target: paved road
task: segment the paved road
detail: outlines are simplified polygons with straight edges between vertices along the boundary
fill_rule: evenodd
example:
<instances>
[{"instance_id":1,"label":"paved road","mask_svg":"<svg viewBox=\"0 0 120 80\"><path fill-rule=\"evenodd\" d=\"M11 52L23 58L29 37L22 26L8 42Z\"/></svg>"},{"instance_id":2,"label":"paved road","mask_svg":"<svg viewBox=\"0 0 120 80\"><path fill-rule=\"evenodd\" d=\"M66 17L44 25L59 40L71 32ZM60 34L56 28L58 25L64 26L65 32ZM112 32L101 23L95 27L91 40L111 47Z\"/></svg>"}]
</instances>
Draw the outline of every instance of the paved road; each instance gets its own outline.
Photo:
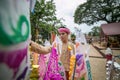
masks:
<instances>
[{"instance_id":1,"label":"paved road","mask_svg":"<svg viewBox=\"0 0 120 80\"><path fill-rule=\"evenodd\" d=\"M106 72L105 71L105 62L106 62L105 58L103 58L101 54L91 45L90 44L90 49L89 53L90 59L91 68L92 76L93 80L105 80L106 73L105 75Z\"/></svg>"}]
</instances>

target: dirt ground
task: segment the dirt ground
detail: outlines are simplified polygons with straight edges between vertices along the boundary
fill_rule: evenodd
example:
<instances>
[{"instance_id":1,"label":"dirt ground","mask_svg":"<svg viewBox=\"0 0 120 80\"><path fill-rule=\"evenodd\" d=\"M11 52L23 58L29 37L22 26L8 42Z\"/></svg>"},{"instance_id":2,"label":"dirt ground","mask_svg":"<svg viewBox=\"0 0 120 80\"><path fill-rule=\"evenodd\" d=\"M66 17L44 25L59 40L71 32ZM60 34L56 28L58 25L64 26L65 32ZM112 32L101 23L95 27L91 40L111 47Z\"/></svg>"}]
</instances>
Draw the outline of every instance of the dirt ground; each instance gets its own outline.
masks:
<instances>
[{"instance_id":1,"label":"dirt ground","mask_svg":"<svg viewBox=\"0 0 120 80\"><path fill-rule=\"evenodd\" d=\"M106 63L106 59L104 58L103 57L91 44L90 46L90 52L89 50L90 58L91 69L92 75L92 79L95 80L106 80L106 69L105 65ZM113 55L120 55L120 49L118 50L113 50ZM105 53L105 50L101 50L102 53ZM101 47L97 44L93 44L95 45ZM103 48L102 46L101 48Z\"/></svg>"},{"instance_id":2,"label":"dirt ground","mask_svg":"<svg viewBox=\"0 0 120 80\"><path fill-rule=\"evenodd\" d=\"M105 63L105 59L99 58L101 59L95 58L90 58L91 69L92 75L92 79L95 80L105 80L106 76L106 75L105 72L106 74Z\"/></svg>"},{"instance_id":3,"label":"dirt ground","mask_svg":"<svg viewBox=\"0 0 120 80\"><path fill-rule=\"evenodd\" d=\"M90 52L89 50L90 56L90 61L91 67L92 79L95 80L105 80L106 78L106 71L105 67L106 59L102 57L102 56L91 44L90 48Z\"/></svg>"}]
</instances>

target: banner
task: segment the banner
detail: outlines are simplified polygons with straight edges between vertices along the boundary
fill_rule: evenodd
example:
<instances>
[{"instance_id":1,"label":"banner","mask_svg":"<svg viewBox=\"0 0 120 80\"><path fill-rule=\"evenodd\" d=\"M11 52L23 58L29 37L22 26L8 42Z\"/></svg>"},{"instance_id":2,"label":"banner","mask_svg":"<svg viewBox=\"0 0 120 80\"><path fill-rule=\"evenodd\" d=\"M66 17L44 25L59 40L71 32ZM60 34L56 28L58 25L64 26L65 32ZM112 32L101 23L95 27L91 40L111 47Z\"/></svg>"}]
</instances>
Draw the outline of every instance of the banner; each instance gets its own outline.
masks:
<instances>
[{"instance_id":1,"label":"banner","mask_svg":"<svg viewBox=\"0 0 120 80\"><path fill-rule=\"evenodd\" d=\"M30 6L30 0L0 0L0 80L25 80L29 75L29 69L30 65L29 58L28 47L31 37L30 16L29 12Z\"/></svg>"}]
</instances>

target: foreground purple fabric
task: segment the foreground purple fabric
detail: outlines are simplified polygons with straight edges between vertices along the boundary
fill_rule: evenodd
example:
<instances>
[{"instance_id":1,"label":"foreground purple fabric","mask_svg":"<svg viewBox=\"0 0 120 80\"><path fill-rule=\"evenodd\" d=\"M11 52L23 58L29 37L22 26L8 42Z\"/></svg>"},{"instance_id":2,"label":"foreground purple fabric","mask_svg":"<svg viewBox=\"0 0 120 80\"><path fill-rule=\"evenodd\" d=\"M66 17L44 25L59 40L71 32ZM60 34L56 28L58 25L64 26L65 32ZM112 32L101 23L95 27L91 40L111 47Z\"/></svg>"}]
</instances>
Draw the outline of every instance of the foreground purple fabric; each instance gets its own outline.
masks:
<instances>
[{"instance_id":1,"label":"foreground purple fabric","mask_svg":"<svg viewBox=\"0 0 120 80\"><path fill-rule=\"evenodd\" d=\"M8 70L8 72L7 72L0 73L0 76L2 74L6 74L6 76L8 76L13 80L20 80L25 78L27 70L28 70L28 67L27 62L28 64L27 55L27 50L28 52L27 48L19 50L8 52L4 52L0 51L0 65L2 66L0 66L3 71L6 70ZM9 71L11 71L11 75L9 72ZM3 66L5 67L2 67Z\"/></svg>"}]
</instances>

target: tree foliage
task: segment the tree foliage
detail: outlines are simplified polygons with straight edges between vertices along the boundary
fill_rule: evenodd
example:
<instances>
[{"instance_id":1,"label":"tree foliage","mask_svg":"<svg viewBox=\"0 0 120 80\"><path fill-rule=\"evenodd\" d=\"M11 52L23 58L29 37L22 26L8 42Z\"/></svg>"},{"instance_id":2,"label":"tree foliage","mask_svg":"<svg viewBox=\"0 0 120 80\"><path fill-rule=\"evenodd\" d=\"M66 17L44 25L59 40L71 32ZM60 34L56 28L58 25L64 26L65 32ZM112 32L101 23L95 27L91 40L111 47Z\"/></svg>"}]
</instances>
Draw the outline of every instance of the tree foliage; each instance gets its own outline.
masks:
<instances>
[{"instance_id":1,"label":"tree foliage","mask_svg":"<svg viewBox=\"0 0 120 80\"><path fill-rule=\"evenodd\" d=\"M55 23L59 23L57 22L61 23L60 22L56 17L56 13L55 15L56 8L54 3L53 0L48 1L42 0L40 0L36 2L34 10L34 13L31 13L30 18L31 16L31 26L32 38L34 41L37 35L36 34L36 30L38 30L38 34L43 36L41 37L44 39L48 39L50 36L50 32L52 31L56 31Z\"/></svg>"},{"instance_id":2,"label":"tree foliage","mask_svg":"<svg viewBox=\"0 0 120 80\"><path fill-rule=\"evenodd\" d=\"M100 30L101 28L97 26L95 26L91 29L92 31L87 34L90 36L99 36L100 34Z\"/></svg>"},{"instance_id":3,"label":"tree foliage","mask_svg":"<svg viewBox=\"0 0 120 80\"><path fill-rule=\"evenodd\" d=\"M78 6L74 14L74 22L79 24L84 23L88 24L89 25L90 25L96 22L101 21L106 21L107 23L118 22L120 21L120 0L87 0L87 2L82 4Z\"/></svg>"}]
</instances>

